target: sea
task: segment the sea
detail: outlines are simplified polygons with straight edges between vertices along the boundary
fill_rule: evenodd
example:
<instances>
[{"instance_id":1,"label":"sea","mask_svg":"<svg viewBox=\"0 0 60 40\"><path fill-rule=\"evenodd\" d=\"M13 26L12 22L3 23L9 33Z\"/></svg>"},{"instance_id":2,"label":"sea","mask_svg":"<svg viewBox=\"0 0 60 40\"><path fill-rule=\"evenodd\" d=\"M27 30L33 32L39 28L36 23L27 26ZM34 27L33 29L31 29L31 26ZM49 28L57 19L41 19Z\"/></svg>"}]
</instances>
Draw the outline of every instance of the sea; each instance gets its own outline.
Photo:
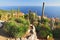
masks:
<instances>
[{"instance_id":1,"label":"sea","mask_svg":"<svg viewBox=\"0 0 60 40\"><path fill-rule=\"evenodd\" d=\"M44 11L44 15L51 18L52 17L56 18L60 18L60 6L45 6ZM21 12L24 12L22 13L27 14L30 9L32 12L37 12L35 13L39 16L41 16L42 12L42 6L19 6ZM1 6L0 9L5 10L11 10L12 9L17 10L18 6Z\"/></svg>"}]
</instances>

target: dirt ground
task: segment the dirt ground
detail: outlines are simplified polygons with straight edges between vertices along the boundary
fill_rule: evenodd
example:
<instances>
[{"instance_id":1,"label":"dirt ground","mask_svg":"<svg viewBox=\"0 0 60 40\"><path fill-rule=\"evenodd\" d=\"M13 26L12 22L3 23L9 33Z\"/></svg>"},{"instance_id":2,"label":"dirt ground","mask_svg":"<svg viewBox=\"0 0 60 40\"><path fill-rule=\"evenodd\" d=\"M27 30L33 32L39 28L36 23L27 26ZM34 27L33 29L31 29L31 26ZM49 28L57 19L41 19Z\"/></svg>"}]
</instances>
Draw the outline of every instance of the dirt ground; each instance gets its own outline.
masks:
<instances>
[{"instance_id":1,"label":"dirt ground","mask_svg":"<svg viewBox=\"0 0 60 40\"><path fill-rule=\"evenodd\" d=\"M1 27L0 29L0 40L7 40L8 38L7 34Z\"/></svg>"},{"instance_id":2,"label":"dirt ground","mask_svg":"<svg viewBox=\"0 0 60 40\"><path fill-rule=\"evenodd\" d=\"M0 40L6 40L9 39L3 36L0 36Z\"/></svg>"}]
</instances>

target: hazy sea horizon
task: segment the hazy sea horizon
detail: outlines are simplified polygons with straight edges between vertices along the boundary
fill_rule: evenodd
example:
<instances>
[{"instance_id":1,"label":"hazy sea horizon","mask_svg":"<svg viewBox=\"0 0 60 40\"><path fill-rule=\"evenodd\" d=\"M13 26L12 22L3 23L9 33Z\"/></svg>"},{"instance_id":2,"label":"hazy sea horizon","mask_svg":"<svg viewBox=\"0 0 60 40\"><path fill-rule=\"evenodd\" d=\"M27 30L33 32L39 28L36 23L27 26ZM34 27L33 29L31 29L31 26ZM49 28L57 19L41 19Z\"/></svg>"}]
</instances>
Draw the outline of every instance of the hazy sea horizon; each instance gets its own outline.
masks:
<instances>
[{"instance_id":1,"label":"hazy sea horizon","mask_svg":"<svg viewBox=\"0 0 60 40\"><path fill-rule=\"evenodd\" d=\"M60 18L60 6L47 6L45 7L45 11L44 11L46 16L49 17L56 17ZM32 12L36 12L38 13L36 14L41 16L42 12L42 7L40 6L20 6L20 11L26 14L27 14L30 9ZM1 7L0 8L0 9L5 10L11 10L11 8L15 10L17 10L18 6L3 6Z\"/></svg>"}]
</instances>

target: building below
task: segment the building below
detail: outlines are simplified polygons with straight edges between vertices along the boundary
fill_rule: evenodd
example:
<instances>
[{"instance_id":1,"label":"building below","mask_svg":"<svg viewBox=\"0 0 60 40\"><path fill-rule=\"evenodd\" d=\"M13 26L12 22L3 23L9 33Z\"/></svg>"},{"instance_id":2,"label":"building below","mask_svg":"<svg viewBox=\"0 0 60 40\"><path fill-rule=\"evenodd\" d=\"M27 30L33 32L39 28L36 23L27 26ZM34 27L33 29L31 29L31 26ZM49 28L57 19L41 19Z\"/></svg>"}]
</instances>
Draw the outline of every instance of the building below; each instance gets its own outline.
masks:
<instances>
[{"instance_id":1,"label":"building below","mask_svg":"<svg viewBox=\"0 0 60 40\"><path fill-rule=\"evenodd\" d=\"M15 17L16 18L25 16L24 15L24 13L20 12L18 13L16 12L12 14L10 13L6 13L3 15L1 15L0 20L5 21L6 21L10 18Z\"/></svg>"}]
</instances>

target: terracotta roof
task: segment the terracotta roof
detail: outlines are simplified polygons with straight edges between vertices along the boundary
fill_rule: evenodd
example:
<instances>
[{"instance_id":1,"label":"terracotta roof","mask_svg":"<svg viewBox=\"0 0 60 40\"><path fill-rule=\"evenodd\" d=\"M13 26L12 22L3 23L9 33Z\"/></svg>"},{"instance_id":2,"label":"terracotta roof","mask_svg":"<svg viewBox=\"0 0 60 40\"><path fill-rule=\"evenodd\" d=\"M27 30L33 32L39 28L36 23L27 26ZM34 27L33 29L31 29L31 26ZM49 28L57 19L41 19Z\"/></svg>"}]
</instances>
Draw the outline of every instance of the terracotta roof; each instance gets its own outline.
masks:
<instances>
[{"instance_id":1,"label":"terracotta roof","mask_svg":"<svg viewBox=\"0 0 60 40\"><path fill-rule=\"evenodd\" d=\"M19 12L18 15L19 16L23 16L25 14L23 12ZM12 14L16 16L17 14L17 12L14 12L16 13Z\"/></svg>"}]
</instances>

